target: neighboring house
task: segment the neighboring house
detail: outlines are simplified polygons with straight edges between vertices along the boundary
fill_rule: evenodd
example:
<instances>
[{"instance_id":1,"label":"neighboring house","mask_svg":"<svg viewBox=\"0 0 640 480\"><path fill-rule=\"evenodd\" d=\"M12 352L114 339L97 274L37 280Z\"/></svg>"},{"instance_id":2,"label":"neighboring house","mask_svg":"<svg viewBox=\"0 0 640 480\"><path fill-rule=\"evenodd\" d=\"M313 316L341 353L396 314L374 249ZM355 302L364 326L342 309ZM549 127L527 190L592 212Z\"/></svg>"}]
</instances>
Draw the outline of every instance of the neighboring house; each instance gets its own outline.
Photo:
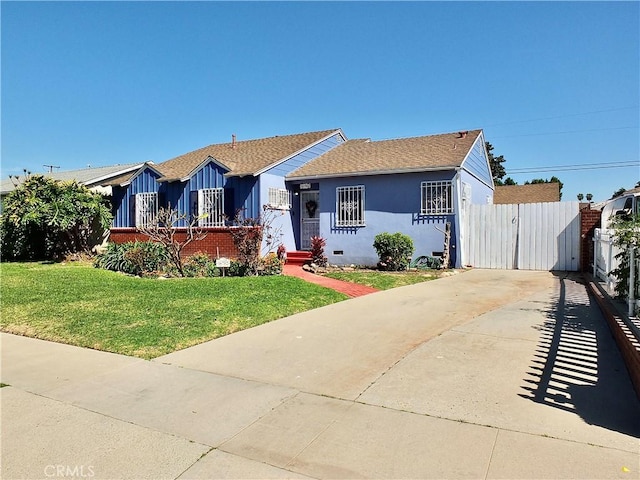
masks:
<instances>
[{"instance_id":1,"label":"neighboring house","mask_svg":"<svg viewBox=\"0 0 640 480\"><path fill-rule=\"evenodd\" d=\"M378 259L372 244L377 233L401 231L413 238L416 256L441 254L444 247L444 231L447 221L451 224L451 256L455 265L460 266L460 249L465 207L472 203L491 203L494 189L482 130L382 141L348 140L340 129L282 136L212 145L158 164L145 164L136 171L110 180L116 213L110 239L119 242L140 238L135 227L151 222L159 207L171 205L181 212L201 216L200 225L210 233L205 240L190 246L190 251L202 250L212 255L233 255L229 220L239 208L247 218L262 215L266 208L274 217L273 224L288 251L310 249L310 237L317 235L327 239L325 252L332 264L375 265Z\"/></svg>"},{"instance_id":2,"label":"neighboring house","mask_svg":"<svg viewBox=\"0 0 640 480\"><path fill-rule=\"evenodd\" d=\"M555 202L560 201L560 185L556 182L543 183L520 185L512 185L496 186L494 191L493 204L513 204L532 203Z\"/></svg>"},{"instance_id":3,"label":"neighboring house","mask_svg":"<svg viewBox=\"0 0 640 480\"><path fill-rule=\"evenodd\" d=\"M111 188L104 186L113 178L138 170L142 165L142 163L125 164L97 167L90 167L82 169L64 171L60 171L49 173L34 173L31 175L39 175L61 181L75 181L89 188L90 190L98 192L108 197L111 196ZM15 189L16 187L24 181L26 175L18 176L12 175L0 182L0 206L5 196Z\"/></svg>"}]
</instances>

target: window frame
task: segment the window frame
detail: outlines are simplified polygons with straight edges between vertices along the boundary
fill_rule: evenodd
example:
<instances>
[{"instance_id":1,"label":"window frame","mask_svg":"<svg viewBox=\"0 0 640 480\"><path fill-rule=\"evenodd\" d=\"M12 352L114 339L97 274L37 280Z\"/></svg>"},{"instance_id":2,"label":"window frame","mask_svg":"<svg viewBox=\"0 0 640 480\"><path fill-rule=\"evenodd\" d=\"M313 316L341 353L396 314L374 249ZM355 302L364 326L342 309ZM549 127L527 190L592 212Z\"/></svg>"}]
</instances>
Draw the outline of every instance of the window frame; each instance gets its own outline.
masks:
<instances>
[{"instance_id":1,"label":"window frame","mask_svg":"<svg viewBox=\"0 0 640 480\"><path fill-rule=\"evenodd\" d=\"M450 215L455 213L454 205L453 184L453 180L437 180L435 181L422 181L420 189L421 194L420 215ZM444 207L441 206L444 202Z\"/></svg>"},{"instance_id":2,"label":"window frame","mask_svg":"<svg viewBox=\"0 0 640 480\"><path fill-rule=\"evenodd\" d=\"M365 215L366 211L365 196L365 185L353 185L351 186L344 186L336 187L336 200L335 221L336 227L362 227L366 226L366 222ZM355 207L351 206L347 209L342 205L355 203Z\"/></svg>"},{"instance_id":3,"label":"window frame","mask_svg":"<svg viewBox=\"0 0 640 480\"><path fill-rule=\"evenodd\" d=\"M205 188L197 190L198 222L199 227L225 227L224 192L224 188L220 187L214 188ZM206 211L206 206L213 206L213 212L209 211ZM207 201L207 196L211 196L216 197L211 200Z\"/></svg>"}]
</instances>

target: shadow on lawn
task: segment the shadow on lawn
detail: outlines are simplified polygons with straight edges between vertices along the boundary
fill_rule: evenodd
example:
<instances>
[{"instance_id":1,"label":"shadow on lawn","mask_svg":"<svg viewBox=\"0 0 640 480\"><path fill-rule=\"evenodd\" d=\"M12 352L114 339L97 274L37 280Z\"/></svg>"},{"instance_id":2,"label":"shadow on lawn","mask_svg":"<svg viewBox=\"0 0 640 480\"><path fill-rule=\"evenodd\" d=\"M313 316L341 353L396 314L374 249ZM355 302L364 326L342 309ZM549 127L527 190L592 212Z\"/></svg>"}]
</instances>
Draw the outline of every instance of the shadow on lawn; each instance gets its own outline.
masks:
<instances>
[{"instance_id":1,"label":"shadow on lawn","mask_svg":"<svg viewBox=\"0 0 640 480\"><path fill-rule=\"evenodd\" d=\"M567 282L564 276L560 281L560 289L555 309L547 312L547 318L541 328L541 334L537 350L528 374L530 378L523 379L528 385L523 387L528 393L520 395L535 402L575 413L587 423L640 438L640 402L634 392L625 366L615 343L597 305L590 296L585 301L584 286L576 281Z\"/></svg>"}]
</instances>

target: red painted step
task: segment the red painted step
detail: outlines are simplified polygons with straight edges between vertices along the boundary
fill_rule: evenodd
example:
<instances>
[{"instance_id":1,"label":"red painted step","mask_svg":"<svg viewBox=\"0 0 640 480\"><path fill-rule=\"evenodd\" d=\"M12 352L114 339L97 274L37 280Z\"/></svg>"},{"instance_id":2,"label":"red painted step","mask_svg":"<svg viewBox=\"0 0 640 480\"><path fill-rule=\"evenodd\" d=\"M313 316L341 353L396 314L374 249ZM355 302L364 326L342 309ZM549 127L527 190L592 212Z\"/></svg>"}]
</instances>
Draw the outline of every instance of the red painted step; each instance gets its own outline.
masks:
<instances>
[{"instance_id":1,"label":"red painted step","mask_svg":"<svg viewBox=\"0 0 640 480\"><path fill-rule=\"evenodd\" d=\"M287 259L286 263L290 265L303 265L311 261L311 253L307 251L287 251Z\"/></svg>"}]
</instances>

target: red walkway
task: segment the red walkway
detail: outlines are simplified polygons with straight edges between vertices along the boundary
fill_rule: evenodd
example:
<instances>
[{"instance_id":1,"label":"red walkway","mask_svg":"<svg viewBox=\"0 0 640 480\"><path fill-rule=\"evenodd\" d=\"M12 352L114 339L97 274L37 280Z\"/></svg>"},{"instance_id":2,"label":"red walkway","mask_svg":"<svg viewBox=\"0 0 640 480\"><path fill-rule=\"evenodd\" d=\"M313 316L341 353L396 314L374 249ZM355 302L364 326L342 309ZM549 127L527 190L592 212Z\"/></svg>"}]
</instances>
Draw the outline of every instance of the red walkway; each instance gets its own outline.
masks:
<instances>
[{"instance_id":1,"label":"red walkway","mask_svg":"<svg viewBox=\"0 0 640 480\"><path fill-rule=\"evenodd\" d=\"M300 278L308 282L323 286L345 294L352 298L362 296L379 291L377 289L367 286L343 281L317 275L303 270L301 266L286 264L283 268L283 274Z\"/></svg>"}]
</instances>

